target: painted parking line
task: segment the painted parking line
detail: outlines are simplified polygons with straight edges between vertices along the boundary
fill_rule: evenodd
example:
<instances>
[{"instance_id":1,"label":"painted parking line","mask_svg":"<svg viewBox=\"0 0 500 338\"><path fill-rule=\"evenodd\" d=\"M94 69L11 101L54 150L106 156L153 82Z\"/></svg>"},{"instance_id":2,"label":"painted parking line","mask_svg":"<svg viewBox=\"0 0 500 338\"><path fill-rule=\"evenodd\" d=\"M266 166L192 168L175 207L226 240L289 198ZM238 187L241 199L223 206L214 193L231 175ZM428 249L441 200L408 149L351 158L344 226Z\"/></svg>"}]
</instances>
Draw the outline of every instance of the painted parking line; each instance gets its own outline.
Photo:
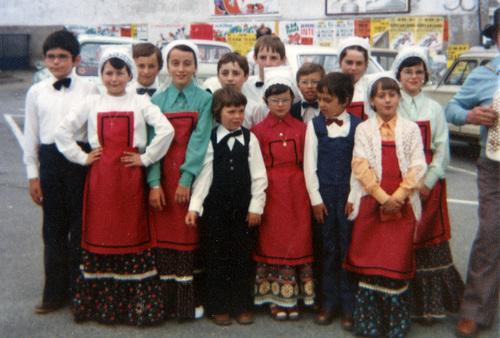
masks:
<instances>
[{"instance_id":1,"label":"painted parking line","mask_svg":"<svg viewBox=\"0 0 500 338\"><path fill-rule=\"evenodd\" d=\"M16 138L22 150L23 149L23 143L24 138L23 134L16 122L14 121L14 117L21 117L25 115L17 114L4 114L4 117L9 126Z\"/></svg>"},{"instance_id":2,"label":"painted parking line","mask_svg":"<svg viewBox=\"0 0 500 338\"><path fill-rule=\"evenodd\" d=\"M455 204L468 205L478 206L478 202L476 201L466 200L456 199L448 198L447 201L449 203Z\"/></svg>"},{"instance_id":3,"label":"painted parking line","mask_svg":"<svg viewBox=\"0 0 500 338\"><path fill-rule=\"evenodd\" d=\"M473 176L477 176L477 173L474 171L472 171L457 167L449 165L448 164L447 168L453 171L464 173Z\"/></svg>"}]
</instances>

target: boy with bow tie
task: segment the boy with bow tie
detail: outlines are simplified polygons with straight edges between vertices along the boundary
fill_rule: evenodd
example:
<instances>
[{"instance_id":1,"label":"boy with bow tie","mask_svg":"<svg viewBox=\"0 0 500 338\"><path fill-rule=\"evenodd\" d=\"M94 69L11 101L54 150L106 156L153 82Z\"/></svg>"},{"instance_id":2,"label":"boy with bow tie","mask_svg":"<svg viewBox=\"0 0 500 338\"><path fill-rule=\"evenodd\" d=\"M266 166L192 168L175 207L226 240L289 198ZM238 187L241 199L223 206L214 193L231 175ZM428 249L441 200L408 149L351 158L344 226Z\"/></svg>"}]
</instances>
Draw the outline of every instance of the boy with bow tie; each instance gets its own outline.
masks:
<instances>
[{"instance_id":1,"label":"boy with bow tie","mask_svg":"<svg viewBox=\"0 0 500 338\"><path fill-rule=\"evenodd\" d=\"M137 80L131 85L139 95L147 94L151 98L157 90L158 84L157 77L162 67L163 63L161 52L158 47L150 43L141 43L133 45L133 57L137 70Z\"/></svg>"},{"instance_id":2,"label":"boy with bow tie","mask_svg":"<svg viewBox=\"0 0 500 338\"><path fill-rule=\"evenodd\" d=\"M296 79L299 89L302 95L303 99L293 104L291 108L291 115L307 124L311 120L319 114L319 110L317 94L317 84L325 76L325 71L321 65L314 63L306 62L301 66L297 72Z\"/></svg>"},{"instance_id":3,"label":"boy with bow tie","mask_svg":"<svg viewBox=\"0 0 500 338\"><path fill-rule=\"evenodd\" d=\"M80 63L80 45L73 34L65 30L60 30L49 35L43 45L44 61L52 76L32 86L26 95L24 142L24 154L23 159L26 166L29 183L29 192L34 203L42 207L43 215L43 228L45 280L42 302L35 307L35 312L39 314L51 312L65 305L70 298L74 283L78 275L80 251L82 198L86 171L85 167L69 162L59 151L54 142L54 132L73 103L79 102L92 93L97 93L96 87L86 81L75 76L71 70ZM80 146L87 150L87 136L85 130L81 130L77 136Z\"/></svg>"}]
</instances>

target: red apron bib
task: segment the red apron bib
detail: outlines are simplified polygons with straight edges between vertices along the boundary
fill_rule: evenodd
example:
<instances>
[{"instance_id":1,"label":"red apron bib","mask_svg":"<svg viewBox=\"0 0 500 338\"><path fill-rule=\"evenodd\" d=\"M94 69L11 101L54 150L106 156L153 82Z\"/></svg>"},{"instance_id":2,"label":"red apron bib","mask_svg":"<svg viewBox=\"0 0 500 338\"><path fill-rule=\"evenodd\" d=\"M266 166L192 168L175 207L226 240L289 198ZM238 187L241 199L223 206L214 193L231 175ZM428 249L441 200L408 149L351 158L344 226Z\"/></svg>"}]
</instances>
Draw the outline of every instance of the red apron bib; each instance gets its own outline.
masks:
<instances>
[{"instance_id":1,"label":"red apron bib","mask_svg":"<svg viewBox=\"0 0 500 338\"><path fill-rule=\"evenodd\" d=\"M297 145L294 139L278 140L269 142L269 150L272 160L271 165L267 168L268 184L266 196L267 200L259 230L259 239L254 258L257 262L282 265L298 265L313 262L312 251L311 216L310 203L305 184L304 174L299 163Z\"/></svg>"},{"instance_id":2,"label":"red apron bib","mask_svg":"<svg viewBox=\"0 0 500 338\"><path fill-rule=\"evenodd\" d=\"M134 117L133 112L106 112L97 114L97 130L100 143L103 149L102 157L92 164L86 180L83 219L82 248L90 252L100 254L117 254L136 253L151 247L151 235L147 218L147 203L144 189L145 185L144 171L142 167L125 167L120 159L124 151L137 152L133 146Z\"/></svg>"},{"instance_id":3,"label":"red apron bib","mask_svg":"<svg viewBox=\"0 0 500 338\"><path fill-rule=\"evenodd\" d=\"M417 227L414 246L418 248L426 247L441 243L451 238L451 232L447 204L446 181L443 179L437 181L430 193L429 197L424 201L422 201L422 217ZM432 163L433 154L431 148L431 127L429 121L417 121L416 123L419 125L423 141L425 155L427 164Z\"/></svg>"},{"instance_id":4,"label":"red apron bib","mask_svg":"<svg viewBox=\"0 0 500 338\"><path fill-rule=\"evenodd\" d=\"M346 107L346 111L359 118L363 120L365 120L369 117L365 114L364 109L364 102L362 101L358 101L356 102L352 102Z\"/></svg>"},{"instance_id":5,"label":"red apron bib","mask_svg":"<svg viewBox=\"0 0 500 338\"><path fill-rule=\"evenodd\" d=\"M352 238L344 266L348 270L359 274L384 276L389 278L406 280L414 277L415 265L413 253L413 242L415 227L415 218L410 205L406 202L401 211L402 217L396 220L381 221L379 211L380 204L371 196L367 195L362 198L359 213L353 225ZM388 194L392 194L398 187L402 180L394 142L382 142L382 177L380 185Z\"/></svg>"},{"instance_id":6,"label":"red apron bib","mask_svg":"<svg viewBox=\"0 0 500 338\"><path fill-rule=\"evenodd\" d=\"M184 163L186 154L187 146L192 133L196 126L198 114L195 112L179 112L175 113L164 113L174 128L175 132L174 138L167 153L162 161L162 176L161 183L165 195L166 205L162 211L158 211L151 209L151 222L153 226L155 235L155 243L157 247L185 251L191 251L197 248L198 242L198 230L194 227L188 227L185 223L185 217L188 211L188 203L184 204L178 204L175 200L175 192L178 186L181 175L180 167Z\"/></svg>"}]
</instances>

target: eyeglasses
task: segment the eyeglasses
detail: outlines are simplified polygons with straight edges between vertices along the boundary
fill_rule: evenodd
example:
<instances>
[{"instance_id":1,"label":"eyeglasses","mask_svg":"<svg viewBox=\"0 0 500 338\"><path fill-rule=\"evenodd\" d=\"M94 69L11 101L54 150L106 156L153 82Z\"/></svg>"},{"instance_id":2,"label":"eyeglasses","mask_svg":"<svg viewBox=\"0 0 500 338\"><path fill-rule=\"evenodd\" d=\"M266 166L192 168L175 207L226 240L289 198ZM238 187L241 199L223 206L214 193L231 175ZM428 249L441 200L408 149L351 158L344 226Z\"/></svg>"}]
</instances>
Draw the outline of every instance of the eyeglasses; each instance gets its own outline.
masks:
<instances>
[{"instance_id":1,"label":"eyeglasses","mask_svg":"<svg viewBox=\"0 0 500 338\"><path fill-rule=\"evenodd\" d=\"M53 61L56 59L58 59L62 61L65 61L69 59L70 57L70 55L66 54L46 54L45 57L47 59Z\"/></svg>"},{"instance_id":2,"label":"eyeglasses","mask_svg":"<svg viewBox=\"0 0 500 338\"><path fill-rule=\"evenodd\" d=\"M320 82L319 81L309 80L301 80L300 82L299 80L299 85L310 87L308 86L318 86L316 85Z\"/></svg>"},{"instance_id":3,"label":"eyeglasses","mask_svg":"<svg viewBox=\"0 0 500 338\"><path fill-rule=\"evenodd\" d=\"M279 105L280 104L287 104L291 102L291 99L289 98L281 98L283 99L277 98L270 98L268 101L273 104Z\"/></svg>"},{"instance_id":4,"label":"eyeglasses","mask_svg":"<svg viewBox=\"0 0 500 338\"><path fill-rule=\"evenodd\" d=\"M414 72L408 69L404 69L403 68L402 73L410 77L415 76L422 77L420 76L425 76L425 71L423 70L418 70Z\"/></svg>"}]
</instances>

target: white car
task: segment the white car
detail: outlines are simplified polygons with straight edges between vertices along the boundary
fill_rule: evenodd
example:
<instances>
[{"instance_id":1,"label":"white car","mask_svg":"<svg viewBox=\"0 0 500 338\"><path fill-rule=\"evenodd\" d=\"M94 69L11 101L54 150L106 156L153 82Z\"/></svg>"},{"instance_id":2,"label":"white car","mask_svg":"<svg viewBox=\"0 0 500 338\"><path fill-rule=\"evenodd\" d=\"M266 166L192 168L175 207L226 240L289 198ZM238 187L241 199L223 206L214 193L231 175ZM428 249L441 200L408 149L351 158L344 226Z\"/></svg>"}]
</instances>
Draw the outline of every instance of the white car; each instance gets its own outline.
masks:
<instances>
[{"instance_id":1,"label":"white car","mask_svg":"<svg viewBox=\"0 0 500 338\"><path fill-rule=\"evenodd\" d=\"M94 83L98 86L99 90L103 91L103 86L98 76L98 63L103 48L114 45L127 45L132 46L133 44L143 42L136 39L125 37L114 37L106 36L81 34L77 38L81 46L80 57L81 55L81 62L74 70L76 75ZM50 76L48 69L44 68L35 73L33 77L33 83L38 82Z\"/></svg>"}]
</instances>

